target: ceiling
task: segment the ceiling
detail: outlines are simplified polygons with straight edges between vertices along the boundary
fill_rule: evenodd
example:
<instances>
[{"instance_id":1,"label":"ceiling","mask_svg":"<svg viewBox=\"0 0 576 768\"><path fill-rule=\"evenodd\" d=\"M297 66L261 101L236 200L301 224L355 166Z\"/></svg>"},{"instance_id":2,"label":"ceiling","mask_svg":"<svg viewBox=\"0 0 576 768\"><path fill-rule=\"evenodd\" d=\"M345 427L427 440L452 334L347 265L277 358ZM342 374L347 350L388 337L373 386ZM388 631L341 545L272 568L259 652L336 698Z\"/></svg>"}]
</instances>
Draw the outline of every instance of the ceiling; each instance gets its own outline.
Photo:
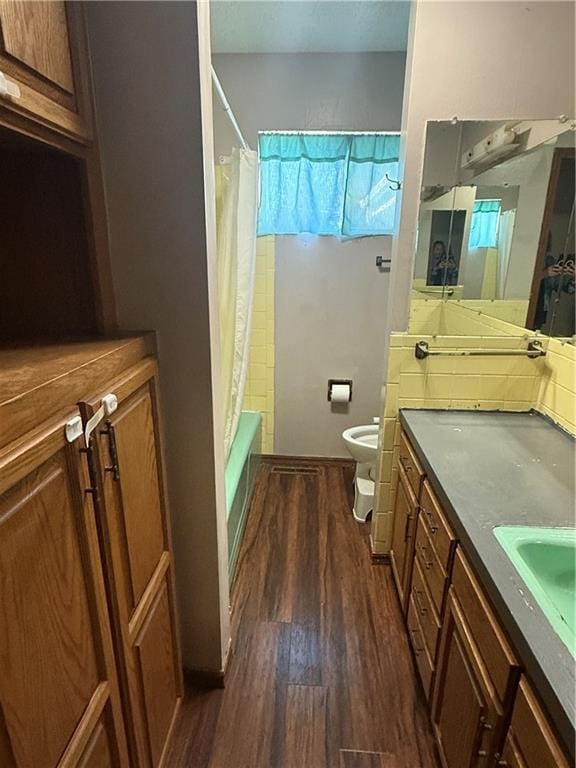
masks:
<instances>
[{"instance_id":1,"label":"ceiling","mask_svg":"<svg viewBox=\"0 0 576 768\"><path fill-rule=\"evenodd\" d=\"M406 51L410 3L405 0L211 0L212 53L272 53Z\"/></svg>"}]
</instances>

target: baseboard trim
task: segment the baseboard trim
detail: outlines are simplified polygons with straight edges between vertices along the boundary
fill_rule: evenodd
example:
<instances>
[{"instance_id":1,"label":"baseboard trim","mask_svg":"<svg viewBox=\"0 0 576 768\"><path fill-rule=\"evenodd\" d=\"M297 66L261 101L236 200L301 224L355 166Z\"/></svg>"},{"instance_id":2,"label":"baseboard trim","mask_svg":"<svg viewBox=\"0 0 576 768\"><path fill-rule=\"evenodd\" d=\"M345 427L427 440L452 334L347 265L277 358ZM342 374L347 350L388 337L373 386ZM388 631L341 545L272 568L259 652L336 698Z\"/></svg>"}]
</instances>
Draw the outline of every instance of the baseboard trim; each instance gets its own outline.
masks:
<instances>
[{"instance_id":1,"label":"baseboard trim","mask_svg":"<svg viewBox=\"0 0 576 768\"><path fill-rule=\"evenodd\" d=\"M386 563L390 561L390 557L389 553L378 553L374 551L374 542L371 533L369 537L370 545L371 559L377 563Z\"/></svg>"},{"instance_id":2,"label":"baseboard trim","mask_svg":"<svg viewBox=\"0 0 576 768\"><path fill-rule=\"evenodd\" d=\"M354 468L355 460L342 457L305 456L299 456L275 454L261 454L262 463L275 464L284 464L288 465L307 464L335 464Z\"/></svg>"},{"instance_id":3,"label":"baseboard trim","mask_svg":"<svg viewBox=\"0 0 576 768\"><path fill-rule=\"evenodd\" d=\"M225 688L225 670L218 670L188 669L184 667L183 674L186 685L191 687L212 688Z\"/></svg>"}]
</instances>

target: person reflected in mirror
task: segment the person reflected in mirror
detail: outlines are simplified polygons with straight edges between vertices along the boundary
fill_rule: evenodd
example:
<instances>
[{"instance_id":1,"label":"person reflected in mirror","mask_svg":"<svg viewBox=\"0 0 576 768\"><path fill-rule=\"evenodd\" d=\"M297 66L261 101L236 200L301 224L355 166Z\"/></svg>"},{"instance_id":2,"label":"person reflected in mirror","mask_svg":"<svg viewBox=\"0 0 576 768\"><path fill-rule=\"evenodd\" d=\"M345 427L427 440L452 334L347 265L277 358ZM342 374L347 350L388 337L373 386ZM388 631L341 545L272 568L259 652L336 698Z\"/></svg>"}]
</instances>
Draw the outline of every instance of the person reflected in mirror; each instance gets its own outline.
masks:
<instances>
[{"instance_id":1,"label":"person reflected in mirror","mask_svg":"<svg viewBox=\"0 0 576 768\"><path fill-rule=\"evenodd\" d=\"M560 254L557 259L553 254L551 246L551 233L549 233L545 260L540 283L534 328L545 333L552 333L556 336L573 336L575 329L575 303L576 295L575 254L564 255Z\"/></svg>"},{"instance_id":2,"label":"person reflected in mirror","mask_svg":"<svg viewBox=\"0 0 576 768\"><path fill-rule=\"evenodd\" d=\"M438 286L447 285L456 285L458 277L458 267L454 258L447 250L445 243L441 240L435 240L432 246L430 257L432 264L432 268L430 274L430 285Z\"/></svg>"}]
</instances>

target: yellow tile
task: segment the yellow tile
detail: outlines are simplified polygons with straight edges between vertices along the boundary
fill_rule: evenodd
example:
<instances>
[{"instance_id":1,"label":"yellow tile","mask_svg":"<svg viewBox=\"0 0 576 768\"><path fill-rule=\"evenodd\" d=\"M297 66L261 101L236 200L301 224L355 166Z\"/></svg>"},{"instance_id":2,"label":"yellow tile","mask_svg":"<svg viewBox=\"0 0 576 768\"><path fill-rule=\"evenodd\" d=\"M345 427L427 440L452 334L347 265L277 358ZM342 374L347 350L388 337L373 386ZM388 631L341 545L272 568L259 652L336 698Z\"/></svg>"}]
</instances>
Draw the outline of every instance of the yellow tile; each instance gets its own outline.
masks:
<instances>
[{"instance_id":1,"label":"yellow tile","mask_svg":"<svg viewBox=\"0 0 576 768\"><path fill-rule=\"evenodd\" d=\"M253 396L266 397L267 390L266 385L266 380L254 380L251 385L251 395Z\"/></svg>"},{"instance_id":2,"label":"yellow tile","mask_svg":"<svg viewBox=\"0 0 576 768\"><path fill-rule=\"evenodd\" d=\"M537 396L539 381L536 377L524 376L509 376L507 382L504 398L507 400L518 401L522 400L530 402L534 402Z\"/></svg>"},{"instance_id":3,"label":"yellow tile","mask_svg":"<svg viewBox=\"0 0 576 768\"><path fill-rule=\"evenodd\" d=\"M380 455L380 459L378 467L379 471L378 476L378 480L381 482L390 482L391 480L392 469L393 459L393 451L383 451Z\"/></svg>"},{"instance_id":4,"label":"yellow tile","mask_svg":"<svg viewBox=\"0 0 576 768\"><path fill-rule=\"evenodd\" d=\"M259 346L264 346L266 342L266 337L265 330L261 329L256 329L253 327L251 332L251 336L250 343L251 348Z\"/></svg>"},{"instance_id":5,"label":"yellow tile","mask_svg":"<svg viewBox=\"0 0 576 768\"><path fill-rule=\"evenodd\" d=\"M452 377L451 386L451 394L454 399L475 399L481 397L481 384L480 377L474 376L466 376L456 375Z\"/></svg>"},{"instance_id":6,"label":"yellow tile","mask_svg":"<svg viewBox=\"0 0 576 768\"><path fill-rule=\"evenodd\" d=\"M254 311L252 318L252 327L257 330L261 330L262 329L267 330L266 313L263 311Z\"/></svg>"},{"instance_id":7,"label":"yellow tile","mask_svg":"<svg viewBox=\"0 0 576 768\"><path fill-rule=\"evenodd\" d=\"M388 510L389 506L390 483L377 483L376 485L375 508L376 512L385 512Z\"/></svg>"},{"instance_id":8,"label":"yellow tile","mask_svg":"<svg viewBox=\"0 0 576 768\"><path fill-rule=\"evenodd\" d=\"M272 390L267 390L266 392L267 406L267 411L271 413L275 412L274 411L275 400L274 399L274 391Z\"/></svg>"},{"instance_id":9,"label":"yellow tile","mask_svg":"<svg viewBox=\"0 0 576 768\"><path fill-rule=\"evenodd\" d=\"M480 383L480 398L486 400L499 400L501 401L507 397L507 387L509 379L505 376L495 375L484 375L479 377ZM522 399L522 397L518 397L514 399Z\"/></svg>"},{"instance_id":10,"label":"yellow tile","mask_svg":"<svg viewBox=\"0 0 576 768\"><path fill-rule=\"evenodd\" d=\"M400 376L398 397L401 399L408 398L420 398L425 396L425 376L417 374L406 374L402 373Z\"/></svg>"},{"instance_id":11,"label":"yellow tile","mask_svg":"<svg viewBox=\"0 0 576 768\"><path fill-rule=\"evenodd\" d=\"M266 363L268 367L274 367L275 363L275 348L273 344L267 344L266 347Z\"/></svg>"},{"instance_id":12,"label":"yellow tile","mask_svg":"<svg viewBox=\"0 0 576 768\"><path fill-rule=\"evenodd\" d=\"M253 312L266 312L266 295L259 293L255 293L253 303Z\"/></svg>"},{"instance_id":13,"label":"yellow tile","mask_svg":"<svg viewBox=\"0 0 576 768\"><path fill-rule=\"evenodd\" d=\"M391 418L385 418L382 427L382 441L381 446L383 451L392 450L394 443L394 433L396 422L396 420Z\"/></svg>"},{"instance_id":14,"label":"yellow tile","mask_svg":"<svg viewBox=\"0 0 576 768\"><path fill-rule=\"evenodd\" d=\"M252 409L260 412L265 414L266 408L266 396L252 396L251 400L252 404Z\"/></svg>"},{"instance_id":15,"label":"yellow tile","mask_svg":"<svg viewBox=\"0 0 576 768\"><path fill-rule=\"evenodd\" d=\"M398 404L399 384L387 384L384 402L384 411L383 413L384 417L395 417L398 409Z\"/></svg>"},{"instance_id":16,"label":"yellow tile","mask_svg":"<svg viewBox=\"0 0 576 768\"><path fill-rule=\"evenodd\" d=\"M250 353L250 364L266 364L267 359L266 350L266 346L252 346Z\"/></svg>"},{"instance_id":17,"label":"yellow tile","mask_svg":"<svg viewBox=\"0 0 576 768\"><path fill-rule=\"evenodd\" d=\"M480 408L477 399L464 400L466 399L452 399L450 402L450 408L458 410L472 410Z\"/></svg>"},{"instance_id":18,"label":"yellow tile","mask_svg":"<svg viewBox=\"0 0 576 768\"><path fill-rule=\"evenodd\" d=\"M267 367L263 364L250 364L250 377L251 381L262 380L266 380L267 372Z\"/></svg>"},{"instance_id":19,"label":"yellow tile","mask_svg":"<svg viewBox=\"0 0 576 768\"><path fill-rule=\"evenodd\" d=\"M386 549L385 551L389 550L391 544L393 517L389 514L380 514L375 514L372 529L372 535L374 542L377 542Z\"/></svg>"}]
</instances>

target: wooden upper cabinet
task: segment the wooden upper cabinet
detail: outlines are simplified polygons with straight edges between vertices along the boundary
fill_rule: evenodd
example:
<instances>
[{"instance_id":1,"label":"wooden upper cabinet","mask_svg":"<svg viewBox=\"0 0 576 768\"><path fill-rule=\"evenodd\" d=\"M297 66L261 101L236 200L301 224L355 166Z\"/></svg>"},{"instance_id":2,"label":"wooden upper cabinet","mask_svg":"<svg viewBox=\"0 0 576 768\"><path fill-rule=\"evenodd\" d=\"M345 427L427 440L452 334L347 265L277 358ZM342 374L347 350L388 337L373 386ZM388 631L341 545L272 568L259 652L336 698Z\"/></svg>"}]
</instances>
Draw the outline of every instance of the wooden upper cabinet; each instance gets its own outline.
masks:
<instances>
[{"instance_id":1,"label":"wooden upper cabinet","mask_svg":"<svg viewBox=\"0 0 576 768\"><path fill-rule=\"evenodd\" d=\"M133 761L140 768L156 768L163 764L163 756L182 697L181 669L176 625L172 554L167 507L164 488L159 433L155 361L147 359L110 384L109 390L99 393L94 400L81 404L85 421L97 410L103 395L113 393L118 399L118 409L101 422L95 433L99 479L102 488L101 523L109 591L116 630L118 664L124 671L123 689L124 709Z\"/></svg>"},{"instance_id":2,"label":"wooden upper cabinet","mask_svg":"<svg viewBox=\"0 0 576 768\"><path fill-rule=\"evenodd\" d=\"M88 90L89 86L86 37L83 23L81 3L65 3L58 0L31 2L24 0L0 0L0 71L9 82L18 85L20 96L0 95L0 122L13 126L19 117L30 118L42 125L82 140L91 139Z\"/></svg>"},{"instance_id":3,"label":"wooden upper cabinet","mask_svg":"<svg viewBox=\"0 0 576 768\"><path fill-rule=\"evenodd\" d=\"M0 611L1 615L0 650L0 765L4 768L50 768L64 765L124 768L128 761L93 505L88 493L89 479L79 440L69 445L65 437L65 421L58 420L50 426L29 434L13 451L4 451L0 458Z\"/></svg>"}]
</instances>

